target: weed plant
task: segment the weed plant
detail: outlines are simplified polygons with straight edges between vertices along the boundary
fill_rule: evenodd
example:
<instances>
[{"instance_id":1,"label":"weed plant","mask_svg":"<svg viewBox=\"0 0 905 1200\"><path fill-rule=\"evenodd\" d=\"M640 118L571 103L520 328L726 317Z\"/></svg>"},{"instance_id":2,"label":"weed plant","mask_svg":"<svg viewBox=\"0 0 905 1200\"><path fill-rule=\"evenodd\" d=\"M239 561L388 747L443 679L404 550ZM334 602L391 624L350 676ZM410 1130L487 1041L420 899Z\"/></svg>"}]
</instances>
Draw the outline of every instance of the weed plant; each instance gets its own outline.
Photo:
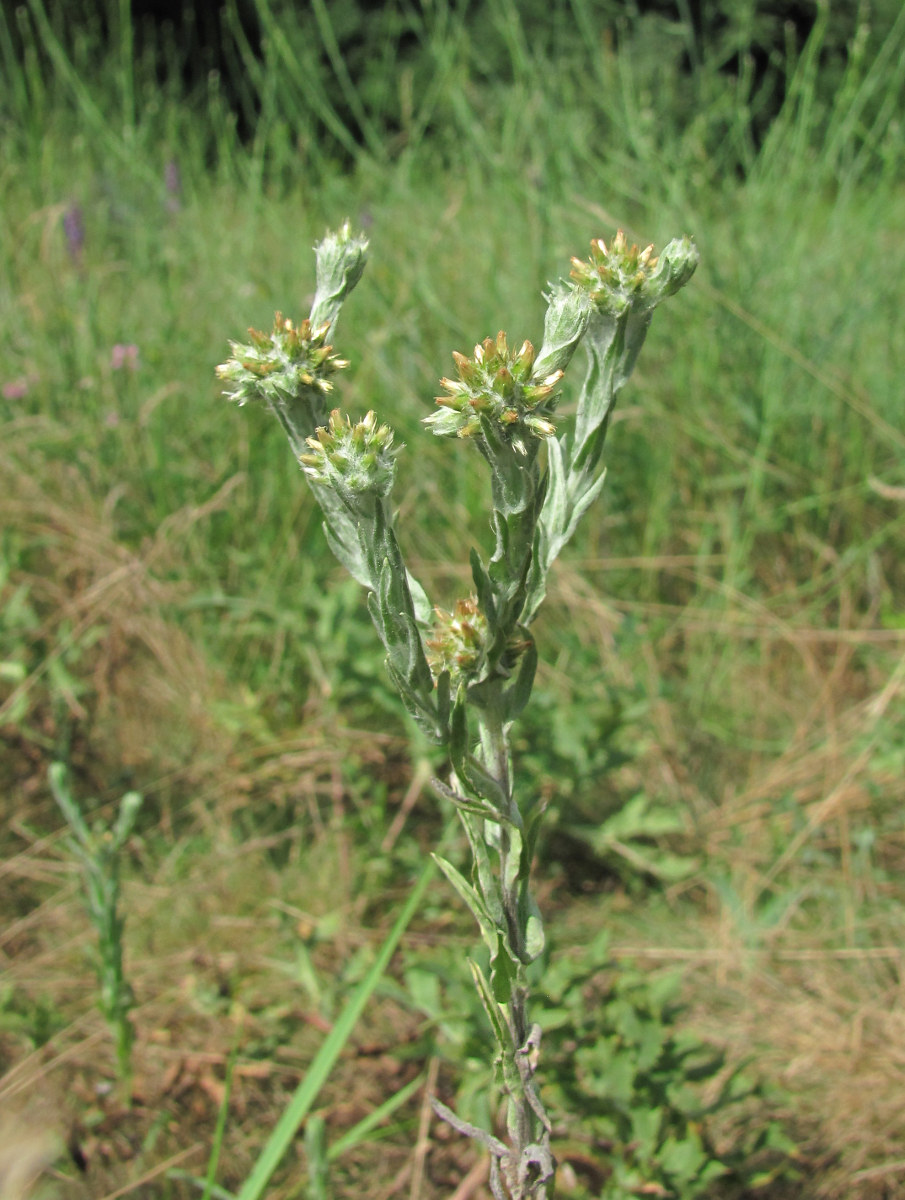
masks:
<instances>
[{"instance_id":1,"label":"weed plant","mask_svg":"<svg viewBox=\"0 0 905 1200\"><path fill-rule=\"evenodd\" d=\"M134 827L143 799L138 792L127 792L121 800L116 819L108 828L100 821L90 828L70 790L65 767L60 763L54 763L49 771L52 791L70 830L69 849L80 865L87 910L97 938L97 967L100 1007L114 1037L118 1075L127 1103L131 1096L133 1028L129 1015L135 996L125 974L123 952L123 935L125 920L121 909L120 860L123 848Z\"/></svg>"},{"instance_id":2,"label":"weed plant","mask_svg":"<svg viewBox=\"0 0 905 1200\"><path fill-rule=\"evenodd\" d=\"M271 334L250 330L250 344L232 343L232 357L217 370L232 400L263 403L279 421L324 515L326 540L352 577L367 588L370 613L387 655L386 668L407 710L428 737L450 755L450 784L434 780L434 791L457 808L473 854L470 880L442 856L436 861L478 922L491 961L489 978L473 959L469 965L490 1023L507 1111L507 1141L458 1117L435 1097L437 1115L491 1151L490 1185L497 1200L546 1197L554 1182L551 1123L535 1085L542 1029L529 1015L528 967L542 955L545 933L529 880L543 807L517 795L510 732L531 696L538 658L530 628L545 597L550 568L601 491L603 448L616 399L634 368L656 307L688 282L698 263L697 252L688 238L670 243L659 257L628 243L620 230L609 246L597 238L586 262L573 257L572 282L550 284L542 345L537 353L528 339L510 348L505 332L476 345L472 359L454 351L458 379L442 379L444 394L424 423L436 434L472 443L490 468L493 553L486 563L474 548L470 556L474 591L448 611L434 607L405 567L389 502L396 470L392 431L371 412L355 423L336 408L326 415L336 373L349 364L335 353L332 342L341 306L362 275L368 243L345 227L317 245L317 285L310 313L299 325L277 313ZM554 437L559 385L579 345L586 347L587 369L572 428ZM699 1175L697 1158L682 1162L686 1182ZM541 444L547 449L545 468L538 462Z\"/></svg>"}]
</instances>

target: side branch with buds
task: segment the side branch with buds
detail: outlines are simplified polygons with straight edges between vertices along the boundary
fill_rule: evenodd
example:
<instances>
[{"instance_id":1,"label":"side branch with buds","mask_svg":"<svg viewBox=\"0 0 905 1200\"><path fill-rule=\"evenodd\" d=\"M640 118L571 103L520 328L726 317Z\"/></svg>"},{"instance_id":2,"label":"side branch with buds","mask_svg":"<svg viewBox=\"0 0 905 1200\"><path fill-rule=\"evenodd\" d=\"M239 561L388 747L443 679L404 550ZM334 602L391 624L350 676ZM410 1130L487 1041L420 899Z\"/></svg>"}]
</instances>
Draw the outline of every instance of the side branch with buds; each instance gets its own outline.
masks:
<instances>
[{"instance_id":1,"label":"side branch with buds","mask_svg":"<svg viewBox=\"0 0 905 1200\"><path fill-rule=\"evenodd\" d=\"M349 364L333 351L332 339L342 303L362 276L368 243L345 226L316 246L317 288L310 315L297 326L277 314L271 335L250 331L251 344L232 343L232 357L217 370L232 400L263 402L279 419L323 513L325 534L337 558L368 591L370 613L387 654L386 667L409 713L450 759L449 781L433 781L439 797L457 807L473 857L468 878L442 857L436 861L477 922L489 954L489 977L475 961L470 967L496 1042L500 1082L507 1101L506 1140L467 1124L437 1101L434 1108L443 1119L490 1150L492 1191L497 1200L547 1200L555 1167L550 1141L551 1125L536 1088L541 1030L530 1022L527 968L544 950L543 922L530 890L530 872L542 807L515 793L510 732L531 694L538 659L530 626L544 598L549 569L604 485L602 455L613 405L633 369L657 305L688 282L699 260L690 238L673 240L658 257L617 234L609 245L594 239L588 260L573 259L570 279L550 285L541 350L525 340L513 351L504 332L477 344L471 357L453 353L457 377L440 380L444 393L423 423L437 436L454 437L474 446L490 471L494 548L488 560L471 550L473 592L447 611L433 606L405 566L389 501L397 466L392 431L370 411L356 423L329 404L336 374ZM588 360L574 423L560 432L554 420L564 375L582 343Z\"/></svg>"}]
</instances>

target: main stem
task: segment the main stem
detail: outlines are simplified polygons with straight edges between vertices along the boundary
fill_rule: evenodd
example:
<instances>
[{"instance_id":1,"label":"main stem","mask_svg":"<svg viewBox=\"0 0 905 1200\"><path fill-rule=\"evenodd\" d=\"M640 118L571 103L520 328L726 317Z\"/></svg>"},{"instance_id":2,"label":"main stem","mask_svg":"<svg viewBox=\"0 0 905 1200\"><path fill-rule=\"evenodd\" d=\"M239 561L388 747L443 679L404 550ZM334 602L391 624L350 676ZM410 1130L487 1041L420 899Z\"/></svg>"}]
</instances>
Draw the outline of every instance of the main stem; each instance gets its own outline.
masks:
<instances>
[{"instance_id":1,"label":"main stem","mask_svg":"<svg viewBox=\"0 0 905 1200\"><path fill-rule=\"evenodd\" d=\"M527 983L519 897L528 889L530 863L522 853L522 844L514 844L510 825L502 823L498 826L500 880L505 928L500 931L506 939L516 965L516 975L505 1010L510 1039L509 1045L500 1046L504 1079L508 1097L507 1125L510 1142L509 1154L499 1162L494 1161L494 1170L491 1180L497 1200L503 1195L499 1178L500 1170L512 1200L546 1200L548 1185L552 1186L554 1166L549 1144L550 1123L534 1088L533 1078L537 1065L540 1030L529 1025L528 1008L530 990ZM495 714L481 719L481 742L487 763L504 793L511 825L521 833L524 827L521 813L513 793L510 746L507 726Z\"/></svg>"}]
</instances>

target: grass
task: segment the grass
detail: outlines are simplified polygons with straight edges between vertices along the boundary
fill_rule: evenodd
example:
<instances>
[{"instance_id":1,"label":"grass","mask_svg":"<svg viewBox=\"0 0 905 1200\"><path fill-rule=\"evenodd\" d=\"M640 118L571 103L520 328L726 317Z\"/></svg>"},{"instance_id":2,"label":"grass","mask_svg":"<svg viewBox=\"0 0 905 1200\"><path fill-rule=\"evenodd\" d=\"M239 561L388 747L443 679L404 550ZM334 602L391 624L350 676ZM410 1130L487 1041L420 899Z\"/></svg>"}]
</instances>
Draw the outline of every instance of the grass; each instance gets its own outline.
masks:
<instances>
[{"instance_id":1,"label":"grass","mask_svg":"<svg viewBox=\"0 0 905 1200\"><path fill-rule=\"evenodd\" d=\"M559 800L541 876L553 944L568 949L607 923L614 952L653 973L681 965L690 1024L786 1090L775 1106L802 1153L802 1180L761 1194L873 1200L895 1195L901 1178L903 674L903 439L900 416L905 195L892 101L902 90L891 51L866 52L830 91L817 42L789 67L788 99L761 146L750 135L757 105L713 67L653 90L654 71L676 31L647 24L589 72L549 69L507 5L493 36L508 71L468 59L454 16L437 5L411 71L416 105L385 153L375 131L397 96L368 97L372 134L339 146L292 88L283 122L276 99L296 45L249 77L246 108L260 113L255 137L241 145L216 89L180 102L175 82L153 94L148 62L130 59L123 29L102 71L90 70L94 33L64 53L35 4L22 68L10 73L1 107L11 149L0 169L0 417L0 777L6 802L0 881L7 923L0 937L0 1108L61 1148L67 1139L87 1161L86 1176L61 1152L37 1196L197 1195L172 1169L204 1178L231 1054L237 1048L217 1183L236 1193L348 997L364 976L445 818L417 785L430 753L398 716L358 590L341 582L276 425L228 413L212 374L230 336L307 306L313 241L346 215L369 224L372 264L342 316L338 347L354 361L341 401L357 415L373 406L410 446L399 464L403 511L431 514L408 548L416 573L453 603L468 541L486 541L485 500L463 455L450 455L418 430L452 352L499 328L538 339L539 289L594 237L621 228L650 240L689 230L703 254L693 285L660 314L611 436L604 505L561 562L539 631L541 692L523 750L537 787ZM127 973L136 990L136 1104L127 1112L106 1094L114 1057L94 1000L87 928L46 773L59 757L106 817L129 787L147 796L125 875ZM431 1024L386 981L316 1103L333 1142L435 1059L441 1095L480 1078L445 1016ZM418 1143L420 1092L376 1141L362 1141L330 1167L334 1195L453 1192L472 1167L469 1152L436 1126ZM577 833L640 791L683 817L684 835L669 842L698 864L681 882L661 886L617 857L596 858ZM445 997L457 997L442 947L471 945L467 920L439 884L431 888L392 972L437 961ZM276 1177L274 1196L302 1195L303 1165L291 1158ZM578 17L562 53L584 54L594 40ZM72 255L63 222L79 206L85 245ZM138 370L112 366L114 345L138 346ZM182 191L167 192L163 171L177 160Z\"/></svg>"}]
</instances>

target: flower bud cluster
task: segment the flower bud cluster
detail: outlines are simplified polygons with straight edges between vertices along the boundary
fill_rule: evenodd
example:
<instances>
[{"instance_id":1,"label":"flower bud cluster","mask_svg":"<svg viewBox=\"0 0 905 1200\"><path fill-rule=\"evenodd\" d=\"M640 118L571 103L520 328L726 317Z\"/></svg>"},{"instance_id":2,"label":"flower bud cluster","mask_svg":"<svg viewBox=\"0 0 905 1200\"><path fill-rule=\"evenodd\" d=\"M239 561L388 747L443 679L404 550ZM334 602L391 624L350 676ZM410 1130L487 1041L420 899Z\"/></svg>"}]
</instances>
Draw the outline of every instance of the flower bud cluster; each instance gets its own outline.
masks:
<instances>
[{"instance_id":1,"label":"flower bud cluster","mask_svg":"<svg viewBox=\"0 0 905 1200\"><path fill-rule=\"evenodd\" d=\"M334 354L332 345L327 343L328 321L316 327L306 318L298 326L278 312L275 316L273 332L269 334L249 329L250 344L231 342L232 356L227 362L217 367L217 376L231 386L226 392L227 396L241 404L261 398L274 402L297 395L305 389L311 389L320 394L328 394L334 386L328 377L349 364Z\"/></svg>"},{"instance_id":2,"label":"flower bud cluster","mask_svg":"<svg viewBox=\"0 0 905 1200\"><path fill-rule=\"evenodd\" d=\"M571 278L587 293L597 311L618 316L630 309L648 311L687 282L696 268L699 256L696 248L689 238L677 239L670 243L660 256L654 256L652 243L641 250L636 244L629 245L620 229L607 247L603 239L592 239L590 260L572 259Z\"/></svg>"},{"instance_id":3,"label":"flower bud cluster","mask_svg":"<svg viewBox=\"0 0 905 1200\"><path fill-rule=\"evenodd\" d=\"M353 424L348 416L343 416L338 408L330 414L328 426L317 428L316 436L306 439L311 452L300 456L300 461L306 473L312 481L335 486L340 493L359 495L367 493L387 497L393 486L396 465L392 431L388 425L378 425L375 411L369 411L363 419Z\"/></svg>"},{"instance_id":4,"label":"flower bud cluster","mask_svg":"<svg viewBox=\"0 0 905 1200\"><path fill-rule=\"evenodd\" d=\"M427 640L428 660L433 676L437 679L444 671L448 671L454 680L473 675L480 666L488 641L488 624L486 616L481 610L476 595L457 601L452 614L436 607L433 635Z\"/></svg>"},{"instance_id":5,"label":"flower bud cluster","mask_svg":"<svg viewBox=\"0 0 905 1200\"><path fill-rule=\"evenodd\" d=\"M423 420L438 436L451 435L466 438L482 433L482 418L492 420L502 435L520 454L527 454L527 437L545 438L555 431L551 416L558 398L553 391L564 373L560 369L539 378L534 371L535 351L530 341L525 340L517 351L510 351L505 333L501 331L495 339L488 338L475 346L473 359L454 351L458 379L441 379L441 384L449 394L435 398L440 409Z\"/></svg>"},{"instance_id":6,"label":"flower bud cluster","mask_svg":"<svg viewBox=\"0 0 905 1200\"><path fill-rule=\"evenodd\" d=\"M657 264L652 243L641 250L635 243L629 246L623 232L619 229L608 249L602 237L591 241L591 255L588 262L572 257L571 278L588 291L594 304L609 311L618 311L630 304L632 296L640 292Z\"/></svg>"},{"instance_id":7,"label":"flower bud cluster","mask_svg":"<svg viewBox=\"0 0 905 1200\"><path fill-rule=\"evenodd\" d=\"M333 329L343 302L359 281L364 270L367 258L368 242L363 234L354 234L347 220L336 233L329 233L315 248L317 267L317 286L310 316L315 325L325 324L328 330Z\"/></svg>"}]
</instances>

